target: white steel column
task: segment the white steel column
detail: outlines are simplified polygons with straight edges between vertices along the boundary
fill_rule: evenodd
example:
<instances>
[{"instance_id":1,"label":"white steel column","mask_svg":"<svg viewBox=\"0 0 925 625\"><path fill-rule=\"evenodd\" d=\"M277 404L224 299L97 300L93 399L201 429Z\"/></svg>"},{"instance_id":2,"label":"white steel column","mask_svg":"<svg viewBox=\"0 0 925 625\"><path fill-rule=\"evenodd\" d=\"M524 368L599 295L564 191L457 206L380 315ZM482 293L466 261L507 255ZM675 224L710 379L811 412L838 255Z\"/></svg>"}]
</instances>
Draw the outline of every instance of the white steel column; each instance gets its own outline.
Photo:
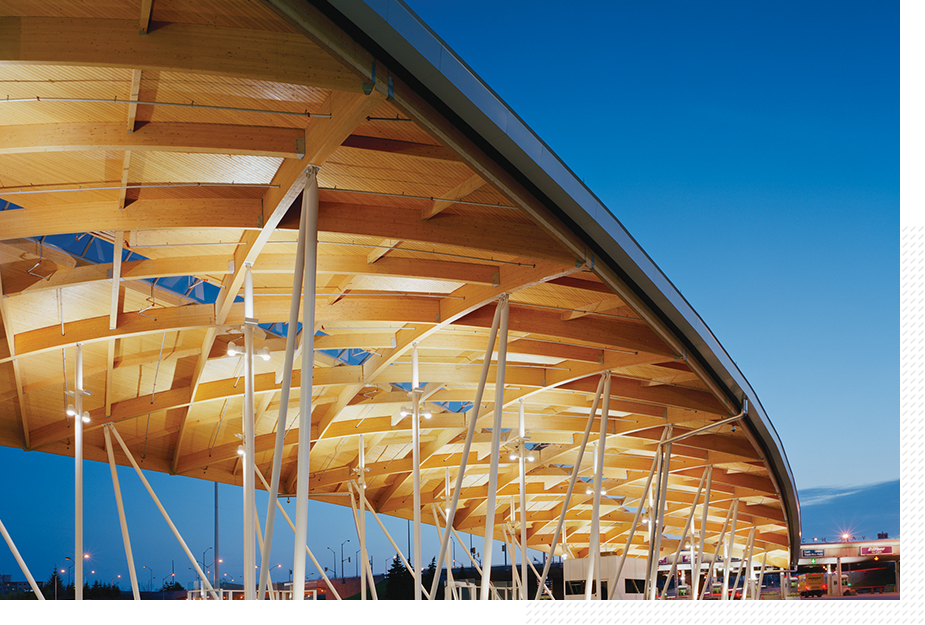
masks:
<instances>
[{"instance_id":1,"label":"white steel column","mask_svg":"<svg viewBox=\"0 0 925 625\"><path fill-rule=\"evenodd\" d=\"M700 596L701 600L705 594L708 586L712 592L712 579L715 565L719 556L720 550L724 543L727 529L732 515L734 506L730 506L726 516L714 550L713 558L712 558L706 575L703 589L701 591Z\"/></svg>"},{"instance_id":2,"label":"white steel column","mask_svg":"<svg viewBox=\"0 0 925 625\"><path fill-rule=\"evenodd\" d=\"M361 433L358 438L359 455L357 489L360 492L358 504L359 508L357 529L361 552L361 556L364 568L368 568L368 561L366 545L365 518L365 504L366 500L364 494L366 486L365 481L365 474L366 470L365 461L365 451L363 435ZM366 578L364 574L361 577L361 600L366 600ZM372 589L375 591L374 584Z\"/></svg>"},{"instance_id":3,"label":"white steel column","mask_svg":"<svg viewBox=\"0 0 925 625\"><path fill-rule=\"evenodd\" d=\"M266 518L265 542L272 545L276 507L274 501L278 495L285 434L286 430L296 337L298 330L298 317L304 269L307 211L301 211L300 224L293 277L292 297L289 314L284 362L282 371L283 375L280 392L280 403L277 420L275 443L268 506ZM269 575L270 549L266 548L262 554L259 588L263 588ZM263 598L262 590L258 597Z\"/></svg>"},{"instance_id":4,"label":"white steel column","mask_svg":"<svg viewBox=\"0 0 925 625\"><path fill-rule=\"evenodd\" d=\"M452 529L467 464L468 457L478 419L483 395L499 328L502 311L500 300L495 311L479 381L473 406L469 414L469 420L466 439L463 449L455 487L453 491L452 502L447 512L447 527ZM441 570L447 551L449 539L449 531L443 537L437 557L437 571ZM430 596L433 597L436 593L439 578L435 576L431 587Z\"/></svg>"},{"instance_id":5,"label":"white steel column","mask_svg":"<svg viewBox=\"0 0 925 625\"><path fill-rule=\"evenodd\" d=\"M747 584L751 574L751 561L752 557L751 553L753 549L754 543L755 528L751 527L745 550L739 564L733 588L738 588L738 584L744 568L746 575L743 585L743 590L741 598L744 600L746 597ZM748 555L746 560L746 552Z\"/></svg>"},{"instance_id":6,"label":"white steel column","mask_svg":"<svg viewBox=\"0 0 925 625\"><path fill-rule=\"evenodd\" d=\"M527 543L526 487L526 458L527 452L526 441L524 401L522 398L519 402L519 430L521 445L519 461L520 478L519 482L520 494L520 528L521 538L520 543L521 565L521 578L523 582L520 599L528 601L527 566L528 558L526 549Z\"/></svg>"},{"instance_id":7,"label":"white steel column","mask_svg":"<svg viewBox=\"0 0 925 625\"><path fill-rule=\"evenodd\" d=\"M600 422L600 431L597 443L593 488L592 520L589 544L588 564L585 589L585 600L590 600L592 593L592 581L596 580L598 591L598 598L602 599L600 572L600 504L603 473L604 455L606 451L606 440L609 409L611 378L610 372L606 370L603 374L604 382L602 412Z\"/></svg>"},{"instance_id":8,"label":"white steel column","mask_svg":"<svg viewBox=\"0 0 925 625\"><path fill-rule=\"evenodd\" d=\"M762 562L757 584L754 592L752 598L754 600L759 600L761 596L761 588L763 583L763 579L766 566L767 554L766 550L763 555Z\"/></svg>"},{"instance_id":9,"label":"white steel column","mask_svg":"<svg viewBox=\"0 0 925 625\"><path fill-rule=\"evenodd\" d=\"M412 436L413 474L413 543L414 585L413 598L417 601L422 599L421 544L421 506L420 483L420 399L423 392L420 388L417 343L412 343Z\"/></svg>"},{"instance_id":10,"label":"white steel column","mask_svg":"<svg viewBox=\"0 0 925 625\"><path fill-rule=\"evenodd\" d=\"M526 592L523 587L521 576L517 570L516 561L516 555L514 539L513 522L510 527L506 524L502 524L502 531L505 547L511 555L511 560L512 564L511 568L512 580L512 599L517 600L522 594Z\"/></svg>"},{"instance_id":11,"label":"white steel column","mask_svg":"<svg viewBox=\"0 0 925 625\"><path fill-rule=\"evenodd\" d=\"M442 544L443 534L442 522L438 513L438 505L432 502L431 507L432 516L434 520L434 524L438 534L438 539ZM454 581L452 570L452 563L449 563L447 567L447 584L452 585ZM449 527L445 531L450 532ZM436 576L439 577L439 570ZM455 595L455 589L454 591L454 597Z\"/></svg>"},{"instance_id":12,"label":"white steel column","mask_svg":"<svg viewBox=\"0 0 925 625\"><path fill-rule=\"evenodd\" d=\"M27 566L22 558L11 537L0 519L0 532L14 556L23 573L26 577L35 595L38 600L45 600L39 588Z\"/></svg>"},{"instance_id":13,"label":"white steel column","mask_svg":"<svg viewBox=\"0 0 925 625\"><path fill-rule=\"evenodd\" d=\"M82 399L84 394L83 379L82 344L76 343L76 365L74 398L76 414L74 418L75 436L75 547L74 564L75 586L75 600L83 600L83 549L82 545L83 531L83 479L82 464L83 442L83 414Z\"/></svg>"},{"instance_id":14,"label":"white steel column","mask_svg":"<svg viewBox=\"0 0 925 625\"><path fill-rule=\"evenodd\" d=\"M320 565L307 545L305 545L305 552L312 561L330 590L337 600L342 600L331 582L324 572L324 567ZM276 500L277 507L292 530L295 533L296 528L280 502ZM266 488L269 489L269 485L264 477L258 468L256 472L258 476ZM303 596L304 594L304 581L303 583Z\"/></svg>"},{"instance_id":15,"label":"white steel column","mask_svg":"<svg viewBox=\"0 0 925 625\"><path fill-rule=\"evenodd\" d=\"M533 564L534 563L528 561L528 566L533 572L537 579L540 579L540 573L536 569ZM512 534L510 538L512 542L516 547L520 548L521 546L516 541L516 536ZM552 596L549 597L553 600L556 599ZM528 589L528 585L524 587Z\"/></svg>"},{"instance_id":16,"label":"white steel column","mask_svg":"<svg viewBox=\"0 0 925 625\"><path fill-rule=\"evenodd\" d=\"M686 541L688 540L689 531L695 514L697 505L705 484L706 473L701 478L691 509L682 532L678 546L675 552L671 568L667 579L669 580L674 576L677 569L677 564ZM664 599L667 595L668 583L667 580L659 598Z\"/></svg>"},{"instance_id":17,"label":"white steel column","mask_svg":"<svg viewBox=\"0 0 925 625\"><path fill-rule=\"evenodd\" d=\"M384 533L408 572L414 577L414 569L402 553L400 549L395 542L377 514L376 514L374 509L370 506L369 511L370 511ZM430 594L427 590L422 588L422 591L427 598L430 598ZM365 498L365 494L361 492L361 497Z\"/></svg>"},{"instance_id":18,"label":"white steel column","mask_svg":"<svg viewBox=\"0 0 925 625\"><path fill-rule=\"evenodd\" d=\"M358 540L361 545L361 554L362 562L360 566L361 594L361 600L366 600L366 587L367 581L370 583L372 598L377 601L375 586L372 572L368 558L365 554L365 524L358 513L358 503L362 510L365 506L365 498L362 494L363 487L353 482L348 482L348 487L350 492L351 508L357 531ZM359 502L353 500L354 490L356 490Z\"/></svg>"},{"instance_id":19,"label":"white steel column","mask_svg":"<svg viewBox=\"0 0 925 625\"><path fill-rule=\"evenodd\" d=\"M591 408L587 424L579 447L577 457L572 472L560 515L550 547L550 553L539 581L535 600L539 600L551 565L555 549L561 535L570 500L578 475L581 470L581 464L587 443L604 387L604 377L601 376Z\"/></svg>"},{"instance_id":20,"label":"white steel column","mask_svg":"<svg viewBox=\"0 0 925 625\"><path fill-rule=\"evenodd\" d=\"M293 592L293 600L304 600L305 566L305 551L307 547L311 422L312 386L312 372L314 353L314 322L316 279L318 210L317 168L310 177L303 192L302 210L306 213L306 230L304 259L302 313L302 344L298 455L296 494L296 517L293 571L293 589L299 588L298 592Z\"/></svg>"},{"instance_id":21,"label":"white steel column","mask_svg":"<svg viewBox=\"0 0 925 625\"><path fill-rule=\"evenodd\" d=\"M245 321L243 330L245 343L244 370L243 432L245 449L243 467L244 526L243 551L244 571L243 575L244 595L245 600L255 600L257 596L256 587L255 554L256 547L255 540L256 529L255 520L255 472L254 377L253 359L254 353L254 341L253 332L257 322L254 316L253 301L253 288L251 264L245 263L244 292Z\"/></svg>"},{"instance_id":22,"label":"white steel column","mask_svg":"<svg viewBox=\"0 0 925 625\"><path fill-rule=\"evenodd\" d=\"M691 571L697 574L692 576L692 587L691 600L699 600L699 590L700 572L703 560L703 554L705 550L705 544L708 510L711 490L713 466L711 465L707 467L707 477L706 490L703 505L701 531L695 561Z\"/></svg>"},{"instance_id":23,"label":"white steel column","mask_svg":"<svg viewBox=\"0 0 925 625\"><path fill-rule=\"evenodd\" d=\"M115 461L113 453L110 433L109 428L105 427L103 429L106 447L112 478L114 490L120 522L124 546L132 588L134 600L140 600L140 596L133 556L120 488Z\"/></svg>"},{"instance_id":24,"label":"white steel column","mask_svg":"<svg viewBox=\"0 0 925 625\"><path fill-rule=\"evenodd\" d=\"M503 294L499 300L501 315L498 337L498 354L496 364L496 373L494 415L492 427L492 437L489 481L488 486L484 532L483 563L481 581L480 600L489 600L492 547L494 539L495 512L502 415L504 399L504 391L509 312L508 294Z\"/></svg>"},{"instance_id":25,"label":"white steel column","mask_svg":"<svg viewBox=\"0 0 925 625\"><path fill-rule=\"evenodd\" d=\"M473 567L480 576L481 574L482 568L469 550L463 549L463 550L468 556ZM449 527L460 545L463 546L464 542L459 535L455 528ZM444 521L446 521L448 517L444 513Z\"/></svg>"},{"instance_id":26,"label":"white steel column","mask_svg":"<svg viewBox=\"0 0 925 625\"><path fill-rule=\"evenodd\" d=\"M733 503L733 508L731 524L728 540L726 544L726 549L724 561L724 579L722 589L722 595L721 600L728 600L729 581L735 536L738 508L738 498Z\"/></svg>"},{"instance_id":27,"label":"white steel column","mask_svg":"<svg viewBox=\"0 0 925 625\"><path fill-rule=\"evenodd\" d=\"M614 599L616 595L616 585L622 571L638 525L644 506L644 501L650 489L651 483L659 465L659 456L657 453L650 468L650 471L640 497L637 508L624 549L623 553L614 575L610 578L608 586L608 599ZM664 428L662 435L661 440L665 440L668 436L669 428Z\"/></svg>"},{"instance_id":28,"label":"white steel column","mask_svg":"<svg viewBox=\"0 0 925 625\"><path fill-rule=\"evenodd\" d=\"M205 589L212 594L213 599L219 599L218 595L212 587L203 571L158 498L128 448L115 428L111 423L104 426L109 428L146 488L149 494L174 534L199 576Z\"/></svg>"},{"instance_id":29,"label":"white steel column","mask_svg":"<svg viewBox=\"0 0 925 625\"><path fill-rule=\"evenodd\" d=\"M655 599L657 592L657 581L662 531L667 500L667 492L671 453L671 443L669 442L665 445L661 445L662 459L660 465L660 484L656 501L657 509L654 525L652 529L650 571L648 594L648 599Z\"/></svg>"}]
</instances>

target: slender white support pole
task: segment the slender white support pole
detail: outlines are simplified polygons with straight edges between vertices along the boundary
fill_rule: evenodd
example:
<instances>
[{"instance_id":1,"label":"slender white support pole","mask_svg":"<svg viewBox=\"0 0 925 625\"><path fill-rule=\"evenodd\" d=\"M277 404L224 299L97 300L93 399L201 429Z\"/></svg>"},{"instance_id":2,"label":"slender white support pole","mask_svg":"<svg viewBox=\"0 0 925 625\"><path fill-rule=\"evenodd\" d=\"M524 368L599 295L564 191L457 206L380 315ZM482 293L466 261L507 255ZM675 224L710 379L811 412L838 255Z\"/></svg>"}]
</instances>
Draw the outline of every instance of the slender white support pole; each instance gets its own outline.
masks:
<instances>
[{"instance_id":1,"label":"slender white support pole","mask_svg":"<svg viewBox=\"0 0 925 625\"><path fill-rule=\"evenodd\" d=\"M658 499L657 493L661 486L662 480L662 463L664 455L659 447L656 453L656 476L655 485L648 494L648 505L647 509L648 531L647 568L644 591L644 597L648 598L652 574L653 561L655 542L654 536L657 517L655 503Z\"/></svg>"},{"instance_id":2,"label":"slender white support pole","mask_svg":"<svg viewBox=\"0 0 925 625\"><path fill-rule=\"evenodd\" d=\"M629 552L644 506L644 501L650 489L651 483L659 465L659 460L660 456L657 453L652 464L635 513L633 522L619 563L613 576L610 578L608 586L608 598L612 600L617 596L616 584L620 576ZM669 434L670 427L664 429L662 435L662 440L665 440Z\"/></svg>"},{"instance_id":3,"label":"slender white support pole","mask_svg":"<svg viewBox=\"0 0 925 625\"><path fill-rule=\"evenodd\" d=\"M255 538L256 529L255 522L255 441L254 372L254 338L253 334L257 321L254 317L253 302L253 286L251 266L248 262L245 266L244 293L245 321L243 330L245 343L244 366L244 396L242 417L245 453L243 459L243 504L244 516L243 555L244 569L243 580L245 600L256 600L257 596L256 588L255 553L256 549Z\"/></svg>"},{"instance_id":4,"label":"slender white support pole","mask_svg":"<svg viewBox=\"0 0 925 625\"><path fill-rule=\"evenodd\" d=\"M536 569L532 562L528 560L528 564L530 568L538 580L540 577L540 573ZM511 540L517 548L522 548L522 546L516 542L516 538L512 533ZM555 597L550 594L550 599L555 600ZM527 577L523 577L523 579L527 579Z\"/></svg>"},{"instance_id":5,"label":"slender white support pole","mask_svg":"<svg viewBox=\"0 0 925 625\"><path fill-rule=\"evenodd\" d=\"M601 586L600 565L600 506L604 459L606 447L607 421L608 423L611 380L610 372L606 370L603 374L604 382L602 412L600 422L600 431L596 450L593 489L592 520L589 544L589 553L585 589L585 600L590 600L592 595L592 588L597 587L598 599L603 599L603 595L600 591ZM596 586L592 583L596 579Z\"/></svg>"},{"instance_id":6,"label":"slender white support pole","mask_svg":"<svg viewBox=\"0 0 925 625\"><path fill-rule=\"evenodd\" d=\"M365 507L365 498L360 494L362 486L353 482L348 482L351 496L351 508L357 530L358 540L362 546L365 542L365 526L358 511L358 504L361 508ZM361 556L363 564L361 563L360 572L362 600L365 600L366 588L367 580L370 585L372 598L376 600L378 599L376 591L374 578L368 558L361 546ZM355 489L357 493L359 501L354 500L353 496Z\"/></svg>"},{"instance_id":7,"label":"slender white support pole","mask_svg":"<svg viewBox=\"0 0 925 625\"><path fill-rule=\"evenodd\" d=\"M256 538L257 544L261 557L266 552L265 545L261 530L261 526L258 513L255 507L254 516L256 532ZM272 586L272 582L268 579L264 586L259 586L257 595L263 599L265 590L269 594L271 599L273 599Z\"/></svg>"},{"instance_id":8,"label":"slender white support pole","mask_svg":"<svg viewBox=\"0 0 925 625\"><path fill-rule=\"evenodd\" d=\"M657 512L652 537L652 554L650 574L649 599L655 599L657 592L657 584L658 568L661 551L661 539L663 531L665 510L667 501L667 492L671 453L671 442L662 447L662 457L660 469L661 482L656 503L657 507Z\"/></svg>"},{"instance_id":9,"label":"slender white support pole","mask_svg":"<svg viewBox=\"0 0 925 625\"><path fill-rule=\"evenodd\" d=\"M368 559L366 545L365 518L365 506L366 500L364 496L359 495L359 508L357 528L363 565L368 568ZM357 484L357 488L360 492L365 491L366 486L365 481L365 454L364 439L361 433L358 438L359 454L359 459L358 466L359 474ZM366 577L361 575L361 600L366 600ZM373 591L375 594L375 585L373 581Z\"/></svg>"},{"instance_id":10,"label":"slender white support pole","mask_svg":"<svg viewBox=\"0 0 925 625\"><path fill-rule=\"evenodd\" d=\"M763 582L763 578L766 566L767 554L766 550L763 555L761 567L757 584L753 594L753 600L759 600L761 595L761 590Z\"/></svg>"},{"instance_id":11,"label":"slender white support pole","mask_svg":"<svg viewBox=\"0 0 925 625\"><path fill-rule=\"evenodd\" d=\"M296 518L293 569L293 586L304 590L305 576L305 550L307 546L311 424L312 386L312 372L314 352L314 323L317 253L318 219L318 188L316 170L310 176L303 193L302 211L306 213L306 227L303 280L302 325L303 338L302 344L298 455L296 497ZM295 592L294 600L304 600L304 592Z\"/></svg>"},{"instance_id":12,"label":"slender white support pole","mask_svg":"<svg viewBox=\"0 0 925 625\"><path fill-rule=\"evenodd\" d=\"M466 467L469 454L481 406L481 402L485 387L500 323L501 313L501 306L500 301L495 310L491 329L489 333L488 342L475 399L473 406L467 415L469 420L466 439L463 449L455 487L453 491L452 502L447 513L447 526L452 529ZM440 549L437 555L437 570L441 570L446 554L448 546L449 534L443 536ZM431 587L430 596L435 597L438 580L436 575Z\"/></svg>"},{"instance_id":13,"label":"slender white support pole","mask_svg":"<svg viewBox=\"0 0 925 625\"><path fill-rule=\"evenodd\" d=\"M523 588L522 581L515 562L515 550L513 538L513 529L509 529L508 525L502 525L502 531L505 547L511 555L512 561L511 571L512 573L512 588L513 592L512 599L517 600L521 595L527 593Z\"/></svg>"},{"instance_id":14,"label":"slender white support pole","mask_svg":"<svg viewBox=\"0 0 925 625\"><path fill-rule=\"evenodd\" d=\"M0 532L15 558L23 573L26 577L35 595L38 600L45 600L37 584L15 545L7 530L0 519Z\"/></svg>"},{"instance_id":15,"label":"slender white support pole","mask_svg":"<svg viewBox=\"0 0 925 625\"><path fill-rule=\"evenodd\" d=\"M522 398L519 402L519 431L521 443L519 458L520 521L521 543L520 553L521 557L521 580L527 580L527 568L528 558L526 548L527 543L526 488L526 454L527 456L524 401ZM528 585L523 583L520 599L528 601Z\"/></svg>"},{"instance_id":16,"label":"slender white support pole","mask_svg":"<svg viewBox=\"0 0 925 625\"><path fill-rule=\"evenodd\" d=\"M127 523L126 519L112 446L109 428L105 427L103 429L106 447L111 473L121 528L124 547L126 555L128 568L130 576L134 600L140 600L140 596Z\"/></svg>"},{"instance_id":17,"label":"slender white support pole","mask_svg":"<svg viewBox=\"0 0 925 625\"><path fill-rule=\"evenodd\" d=\"M738 499L733 501L733 511L730 530L726 547L724 562L724 577L721 600L728 600L729 580L731 569L735 536L738 507Z\"/></svg>"},{"instance_id":18,"label":"slender white support pole","mask_svg":"<svg viewBox=\"0 0 925 625\"><path fill-rule=\"evenodd\" d=\"M75 600L83 600L83 549L82 545L83 531L83 473L82 469L83 441L83 410L82 401L84 393L83 384L83 372L82 349L81 343L76 343L76 359L75 390L74 395L76 414L74 418L75 434L75 547L74 564L75 586Z\"/></svg>"},{"instance_id":19,"label":"slender white support pole","mask_svg":"<svg viewBox=\"0 0 925 625\"><path fill-rule=\"evenodd\" d=\"M337 600L341 599L333 585L324 572L324 568L320 565L306 544L305 551L316 567L329 588ZM277 500L277 507L295 534L295 526L286 512L281 503ZM269 485L259 468L256 469L257 477L261 480L265 487L269 489ZM304 583L303 581L302 591L304 595Z\"/></svg>"},{"instance_id":20,"label":"slender white support pole","mask_svg":"<svg viewBox=\"0 0 925 625\"><path fill-rule=\"evenodd\" d=\"M674 576L677 570L677 564L685 543L688 539L691 526L696 511L696 507L703 492L706 478L706 472L701 477L697 491L684 527L682 531L681 538L675 552L671 568L667 579L670 581ZM667 597L668 584L667 580L659 598L664 599Z\"/></svg>"},{"instance_id":21,"label":"slender white support pole","mask_svg":"<svg viewBox=\"0 0 925 625\"><path fill-rule=\"evenodd\" d=\"M421 538L420 447L420 399L423 392L420 388L417 344L413 342L412 347L412 430L413 480L413 543L414 585L413 598L417 601L422 599Z\"/></svg>"},{"instance_id":22,"label":"slender white support pole","mask_svg":"<svg viewBox=\"0 0 925 625\"><path fill-rule=\"evenodd\" d=\"M274 503L278 495L285 435L286 431L296 338L298 331L298 320L304 268L307 211L301 211L299 234L293 276L292 296L288 321L286 348L282 372L283 376L280 392L280 402L277 420L276 433L268 506L265 531L266 541L272 545L276 507ZM269 575L270 555L271 549L266 549L262 556L260 575L260 588L263 588Z\"/></svg>"},{"instance_id":23,"label":"slender white support pole","mask_svg":"<svg viewBox=\"0 0 925 625\"><path fill-rule=\"evenodd\" d=\"M556 546L559 542L571 497L578 475L581 470L581 464L590 433L604 387L604 377L601 376L591 408L590 414L578 450L577 458L573 467L568 488L563 503L562 508L553 538L550 544L550 554L546 561L542 575L539 581L535 600L539 600L543 591L553 557Z\"/></svg>"},{"instance_id":24,"label":"slender white support pole","mask_svg":"<svg viewBox=\"0 0 925 625\"><path fill-rule=\"evenodd\" d=\"M488 600L489 596L492 550L494 539L495 512L502 416L504 400L504 390L509 311L508 300L508 295L504 293L499 300L501 315L498 340L498 353L496 365L496 375L494 413L492 429L491 455L485 524L484 528L483 569L481 580L480 600Z\"/></svg>"},{"instance_id":25,"label":"slender white support pole","mask_svg":"<svg viewBox=\"0 0 925 625\"><path fill-rule=\"evenodd\" d=\"M115 428L111 423L104 426L110 428L111 432L136 471L137 474L143 483L152 499L158 508L192 564L207 591L211 593L213 599L218 599L218 595L209 582L207 577L200 567L198 562L190 550L150 485L128 448Z\"/></svg>"},{"instance_id":26,"label":"slender white support pole","mask_svg":"<svg viewBox=\"0 0 925 625\"><path fill-rule=\"evenodd\" d=\"M480 576L481 574L481 567L472 554L469 550L464 549L464 551L468 556L473 567ZM464 544L461 538L455 528L450 527L453 536L456 538L460 545ZM444 522L448 518L445 512L441 511L444 517Z\"/></svg>"},{"instance_id":27,"label":"slender white support pole","mask_svg":"<svg viewBox=\"0 0 925 625\"><path fill-rule=\"evenodd\" d=\"M727 528L732 516L734 506L730 506L724 521L720 534L719 534L713 556L708 569L703 589L701 590L700 597L702 599L706 593L708 586L712 590L712 581L714 569L719 556L719 551L724 544Z\"/></svg>"},{"instance_id":28,"label":"slender white support pole","mask_svg":"<svg viewBox=\"0 0 925 625\"><path fill-rule=\"evenodd\" d=\"M750 530L746 545L745 551L737 568L737 572L733 588L738 588L738 584L743 571L747 574L743 584L742 601L746 598L746 588L748 580L751 575L751 566L752 552L754 545L755 528L753 526ZM748 554L746 560L746 553Z\"/></svg>"},{"instance_id":29,"label":"slender white support pole","mask_svg":"<svg viewBox=\"0 0 925 625\"><path fill-rule=\"evenodd\" d=\"M440 516L438 513L438 508L436 504L432 503L431 508L434 524L438 534L438 538L442 543L443 531L441 524ZM452 570L452 565L447 566L447 582L451 588L454 582ZM436 576L439 577L439 572Z\"/></svg>"},{"instance_id":30,"label":"slender white support pole","mask_svg":"<svg viewBox=\"0 0 925 625\"><path fill-rule=\"evenodd\" d=\"M699 600L699 589L700 573L703 560L703 554L705 550L705 543L708 511L711 491L712 477L713 468L711 464L706 471L707 475L706 490L703 504L701 530L696 557L692 569L692 573L697 573L692 575L692 587L691 600Z\"/></svg>"},{"instance_id":31,"label":"slender white support pole","mask_svg":"<svg viewBox=\"0 0 925 625\"><path fill-rule=\"evenodd\" d=\"M388 531L383 524L381 520L370 505L369 510L381 528L408 572L413 576L414 572L413 568L401 551ZM421 589L427 598L431 596L426 589ZM361 497L365 497L365 493L361 493Z\"/></svg>"}]
</instances>

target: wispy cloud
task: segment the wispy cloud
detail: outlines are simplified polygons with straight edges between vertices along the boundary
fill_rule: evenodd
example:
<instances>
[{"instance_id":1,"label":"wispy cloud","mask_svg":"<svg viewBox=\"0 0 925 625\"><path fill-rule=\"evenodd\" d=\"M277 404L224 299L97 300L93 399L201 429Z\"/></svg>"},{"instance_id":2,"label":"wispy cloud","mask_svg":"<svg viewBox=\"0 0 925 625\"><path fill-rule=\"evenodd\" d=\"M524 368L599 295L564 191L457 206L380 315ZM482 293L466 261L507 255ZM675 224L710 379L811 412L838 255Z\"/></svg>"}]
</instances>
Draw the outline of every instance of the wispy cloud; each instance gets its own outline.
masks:
<instances>
[{"instance_id":1,"label":"wispy cloud","mask_svg":"<svg viewBox=\"0 0 925 625\"><path fill-rule=\"evenodd\" d=\"M893 480L882 482L859 485L824 487L816 487L799 490L799 497L801 507L816 505L829 502L839 498L859 494L869 493L898 483L898 480Z\"/></svg>"},{"instance_id":2,"label":"wispy cloud","mask_svg":"<svg viewBox=\"0 0 925 625\"><path fill-rule=\"evenodd\" d=\"M848 533L853 535L873 537L880 532L886 532L895 537L899 532L899 479L875 484L823 487L804 489L799 492L801 508L801 524L804 537L829 537Z\"/></svg>"},{"instance_id":3,"label":"wispy cloud","mask_svg":"<svg viewBox=\"0 0 925 625\"><path fill-rule=\"evenodd\" d=\"M830 502L839 498L856 494L865 490L864 488L853 487L847 489L831 488L808 489L800 494L800 505L804 507L826 503Z\"/></svg>"}]
</instances>

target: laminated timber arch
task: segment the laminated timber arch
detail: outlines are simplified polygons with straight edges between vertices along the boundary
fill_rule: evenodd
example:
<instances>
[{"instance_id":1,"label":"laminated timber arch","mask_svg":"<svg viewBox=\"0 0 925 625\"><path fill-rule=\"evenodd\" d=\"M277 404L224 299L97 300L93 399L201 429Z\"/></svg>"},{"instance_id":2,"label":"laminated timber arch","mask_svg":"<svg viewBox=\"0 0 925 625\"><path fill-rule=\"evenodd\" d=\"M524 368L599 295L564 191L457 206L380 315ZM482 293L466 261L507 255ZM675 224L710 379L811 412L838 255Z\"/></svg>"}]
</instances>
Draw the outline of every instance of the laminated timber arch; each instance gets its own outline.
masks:
<instances>
[{"instance_id":1,"label":"laminated timber arch","mask_svg":"<svg viewBox=\"0 0 925 625\"><path fill-rule=\"evenodd\" d=\"M672 553L706 467L714 467L707 543L716 542L728 507L739 500L737 536L756 530L755 544L776 566L789 566L799 544L799 506L785 454L753 390L698 316L614 218L547 149L437 38L397 3L383 16L362 3L238 0L207 5L181 0L67 3L11 0L0 17L0 71L10 99L0 107L0 445L71 455L63 362L82 344L91 425L86 426L84 457L106 461L102 423L116 423L130 449L145 450L146 468L228 483L241 483L237 449L243 391L237 359L225 355L245 319L241 292L245 263L253 263L257 315L271 360L257 363L256 463L266 473L272 461L284 344L302 192L310 167L317 167L320 195L310 489L314 498L347 491L358 462L357 434L365 435L368 499L379 512L412 519L410 424L394 417L408 400L411 345L417 343L432 418L421 426L422 505L442 502L446 466L455 480L467 424L466 411L478 419L455 526L479 534L486 515L493 398L471 410L495 303L502 294L510 295L510 330L502 415L503 441L516 426L521 399L536 460L527 474L528 546L548 551L600 374L612 375L601 512L602 550L621 552L663 429L679 435L747 410L737 429L725 425L673 445L662 555ZM569 545L577 556L588 552L592 497L578 493L565 515ZM516 464L500 460L495 536L518 484ZM280 485L287 494L296 490L297 427L286 433ZM299 401L297 369L289 409L292 424ZM638 535L630 553L644 558L648 545ZM226 107L217 109L163 106L168 103ZM591 476L591 457L585 454L582 477Z\"/></svg>"}]
</instances>

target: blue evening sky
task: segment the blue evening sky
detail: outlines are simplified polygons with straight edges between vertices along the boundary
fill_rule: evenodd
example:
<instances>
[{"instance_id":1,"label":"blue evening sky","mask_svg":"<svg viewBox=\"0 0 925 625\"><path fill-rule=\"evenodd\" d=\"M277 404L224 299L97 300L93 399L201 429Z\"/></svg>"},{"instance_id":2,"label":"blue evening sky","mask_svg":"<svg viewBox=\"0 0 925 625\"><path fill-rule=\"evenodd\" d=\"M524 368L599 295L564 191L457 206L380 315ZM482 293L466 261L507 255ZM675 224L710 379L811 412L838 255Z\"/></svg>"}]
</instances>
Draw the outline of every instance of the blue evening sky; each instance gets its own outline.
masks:
<instances>
[{"instance_id":1,"label":"blue evening sky","mask_svg":"<svg viewBox=\"0 0 925 625\"><path fill-rule=\"evenodd\" d=\"M899 479L899 293L897 232L899 225L899 3L886 2L588 2L584 3L409 0L408 4L536 132L613 212L706 322L755 389L782 442L799 490L821 496ZM73 549L73 460L0 448L4 480L0 515L37 578L44 579ZM190 581L189 564L135 476L122 467L137 567L145 584L152 577L142 565L152 566L157 587L174 562L180 582ZM120 572L127 579L108 467L87 462L86 541L107 581ZM151 479L198 559L212 542L212 483L155 474ZM357 541L349 509L320 505L313 508L309 543L323 566L333 567L343 541L348 574L353 574ZM241 492L237 487L221 486L222 550L228 575L239 579L241 568ZM288 579L293 538L278 516L273 560L284 565L276 580ZM382 572L392 549L372 524L374 572ZM868 537L883 529L898 535L898 496L889 496L889 529L873 522ZM6 547L0 549L0 572L23 578ZM399 545L406 545L406 522L387 523ZM437 548L433 528L425 528L425 563ZM825 518L812 522L840 527L841 520ZM804 507L804 526L818 504ZM496 544L496 563L504 562Z\"/></svg>"}]
</instances>

